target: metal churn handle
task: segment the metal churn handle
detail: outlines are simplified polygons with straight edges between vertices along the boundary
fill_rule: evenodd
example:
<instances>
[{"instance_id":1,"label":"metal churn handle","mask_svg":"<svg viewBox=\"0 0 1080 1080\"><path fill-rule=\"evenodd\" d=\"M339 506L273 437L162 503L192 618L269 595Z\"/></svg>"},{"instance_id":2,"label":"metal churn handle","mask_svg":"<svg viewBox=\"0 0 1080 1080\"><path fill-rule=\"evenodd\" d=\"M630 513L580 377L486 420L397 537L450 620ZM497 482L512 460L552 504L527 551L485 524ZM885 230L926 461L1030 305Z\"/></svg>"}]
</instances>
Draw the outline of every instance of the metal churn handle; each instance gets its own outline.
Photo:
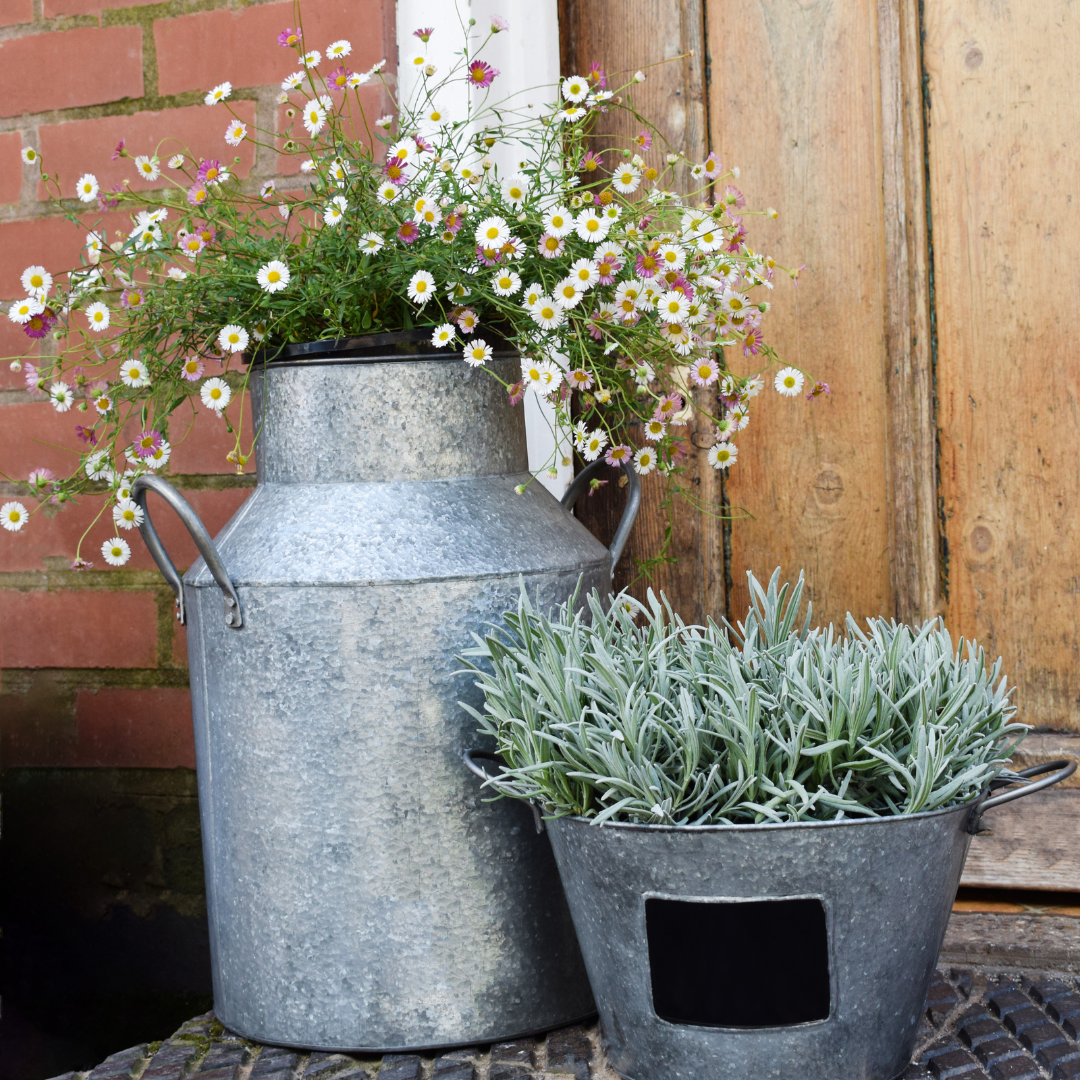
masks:
<instances>
[{"instance_id":1,"label":"metal churn handle","mask_svg":"<svg viewBox=\"0 0 1080 1080\"><path fill-rule=\"evenodd\" d=\"M629 483L628 499L609 550L611 573L613 578L616 565L624 549L641 504L641 493L640 478L629 462L626 467L626 473ZM588 486L589 481L605 466L605 461L601 458L589 465L574 478L561 500L561 504L566 511L572 508Z\"/></svg>"}]
</instances>

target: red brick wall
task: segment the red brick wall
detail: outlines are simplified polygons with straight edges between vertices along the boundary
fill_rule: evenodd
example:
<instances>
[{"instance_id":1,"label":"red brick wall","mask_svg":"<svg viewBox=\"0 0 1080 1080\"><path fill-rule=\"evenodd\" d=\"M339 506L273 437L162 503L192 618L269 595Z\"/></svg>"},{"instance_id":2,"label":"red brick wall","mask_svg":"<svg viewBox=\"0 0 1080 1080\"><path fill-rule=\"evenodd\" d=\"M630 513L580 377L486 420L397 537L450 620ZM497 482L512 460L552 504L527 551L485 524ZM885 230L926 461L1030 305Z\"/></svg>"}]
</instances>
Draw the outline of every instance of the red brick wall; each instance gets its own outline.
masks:
<instances>
[{"instance_id":1,"label":"red brick wall","mask_svg":"<svg viewBox=\"0 0 1080 1080\"><path fill-rule=\"evenodd\" d=\"M227 113L201 104L204 91L225 80L233 82L233 107L250 124L273 125L281 79L295 69L295 57L276 45L277 32L296 23L292 1L241 3L236 0L183 0L147 5L138 0L0 0L0 300L4 309L22 295L18 279L25 266L39 262L55 274L75 265L86 234L60 218L44 198L36 167L21 164L22 147L34 147L69 194L82 172L94 172L105 190L127 178L141 188L130 159L111 161L112 148L123 138L132 154L153 152L161 138L173 134L193 150L230 160L235 153L221 140ZM100 555L101 542L112 532L104 521L92 526L99 504L91 499L51 516L38 513L21 533L0 532L0 766L193 766L185 640L173 617L172 595L136 534L127 534L134 555L124 569L108 570ZM22 374L9 371L10 357L28 354L28 338L4 317L0 324L0 472L18 480L40 466L67 474L76 460L78 412L60 414L24 391ZM254 477L232 472L223 425L200 409L192 428L189 414L172 422L169 437L175 448L168 473L215 534L249 493ZM343 36L354 44L350 65L360 70L385 57L395 65L393 0L302 0L302 18L309 46L323 49ZM187 568L196 550L174 516L151 500L155 521L178 567ZM236 171L243 178L272 177L278 164L273 150L244 145ZM80 535L90 526L82 555L95 563L91 571L69 569ZM0 477L0 501L28 496ZM372 109L388 111L372 88Z\"/></svg>"}]
</instances>

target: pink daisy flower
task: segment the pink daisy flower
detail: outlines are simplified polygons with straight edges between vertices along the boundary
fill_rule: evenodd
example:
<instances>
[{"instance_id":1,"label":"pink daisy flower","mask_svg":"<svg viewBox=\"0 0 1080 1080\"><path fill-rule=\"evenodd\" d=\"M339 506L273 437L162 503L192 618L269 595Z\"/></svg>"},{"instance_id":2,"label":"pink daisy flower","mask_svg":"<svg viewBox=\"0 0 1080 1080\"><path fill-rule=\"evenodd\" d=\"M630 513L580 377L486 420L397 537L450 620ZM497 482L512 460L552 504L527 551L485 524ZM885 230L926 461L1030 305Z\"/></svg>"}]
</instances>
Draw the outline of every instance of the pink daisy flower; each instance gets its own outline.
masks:
<instances>
[{"instance_id":1,"label":"pink daisy flower","mask_svg":"<svg viewBox=\"0 0 1080 1080\"><path fill-rule=\"evenodd\" d=\"M634 274L640 279L646 280L655 277L657 273L661 270L661 264L655 253L651 251L639 254L636 258L635 263Z\"/></svg>"},{"instance_id":2,"label":"pink daisy flower","mask_svg":"<svg viewBox=\"0 0 1080 1080\"><path fill-rule=\"evenodd\" d=\"M654 418L665 423L669 422L672 416L681 411L684 406L683 398L678 394L672 393L663 397L659 402L654 412Z\"/></svg>"},{"instance_id":3,"label":"pink daisy flower","mask_svg":"<svg viewBox=\"0 0 1080 1080\"><path fill-rule=\"evenodd\" d=\"M97 442L97 437L94 431L90 428L80 425L76 425L75 430L76 436L82 441L92 446L96 446Z\"/></svg>"},{"instance_id":4,"label":"pink daisy flower","mask_svg":"<svg viewBox=\"0 0 1080 1080\"><path fill-rule=\"evenodd\" d=\"M492 33L505 32L509 30L509 23L505 18L496 14L491 16L491 27Z\"/></svg>"},{"instance_id":5,"label":"pink daisy flower","mask_svg":"<svg viewBox=\"0 0 1080 1080\"><path fill-rule=\"evenodd\" d=\"M642 130L633 142L642 150L647 152L652 146L652 138L651 133L646 130Z\"/></svg>"},{"instance_id":6,"label":"pink daisy flower","mask_svg":"<svg viewBox=\"0 0 1080 1080\"><path fill-rule=\"evenodd\" d=\"M455 236L461 228L463 223L463 219L461 213L455 210L446 214L443 220L445 230Z\"/></svg>"},{"instance_id":7,"label":"pink daisy flower","mask_svg":"<svg viewBox=\"0 0 1080 1080\"><path fill-rule=\"evenodd\" d=\"M127 310L137 310L141 308L145 299L143 293L138 289L126 289L122 292L120 300L121 306Z\"/></svg>"},{"instance_id":8,"label":"pink daisy flower","mask_svg":"<svg viewBox=\"0 0 1080 1080\"><path fill-rule=\"evenodd\" d=\"M500 72L482 60L474 60L469 66L469 83L475 88L488 88Z\"/></svg>"},{"instance_id":9,"label":"pink daisy flower","mask_svg":"<svg viewBox=\"0 0 1080 1080\"><path fill-rule=\"evenodd\" d=\"M37 367L30 363L25 363L23 372L26 390L32 393L40 394L42 391L38 384L40 377Z\"/></svg>"},{"instance_id":10,"label":"pink daisy flower","mask_svg":"<svg viewBox=\"0 0 1080 1080\"><path fill-rule=\"evenodd\" d=\"M184 361L181 370L181 378L190 381L197 381L203 374L205 370L203 360L193 355Z\"/></svg>"},{"instance_id":11,"label":"pink daisy flower","mask_svg":"<svg viewBox=\"0 0 1080 1080\"><path fill-rule=\"evenodd\" d=\"M473 309L466 307L452 314L451 319L456 323L463 334L471 334L475 331L478 324L478 318L476 313Z\"/></svg>"},{"instance_id":12,"label":"pink daisy flower","mask_svg":"<svg viewBox=\"0 0 1080 1080\"><path fill-rule=\"evenodd\" d=\"M523 399L525 391L525 384L523 380L520 380L508 388L509 401L511 405L517 405Z\"/></svg>"},{"instance_id":13,"label":"pink daisy flower","mask_svg":"<svg viewBox=\"0 0 1080 1080\"><path fill-rule=\"evenodd\" d=\"M187 192L187 200L191 205L196 206L202 205L208 197L208 191L203 183L197 182L190 187Z\"/></svg>"},{"instance_id":14,"label":"pink daisy flower","mask_svg":"<svg viewBox=\"0 0 1080 1080\"><path fill-rule=\"evenodd\" d=\"M745 206L745 198L739 189L728 184L725 188L723 201L729 206L734 206L737 208L741 208Z\"/></svg>"},{"instance_id":15,"label":"pink daisy flower","mask_svg":"<svg viewBox=\"0 0 1080 1080\"><path fill-rule=\"evenodd\" d=\"M29 321L22 326L24 333L29 337L35 339L41 339L45 337L57 320L56 315L52 308L46 307L42 312L31 317Z\"/></svg>"},{"instance_id":16,"label":"pink daisy flower","mask_svg":"<svg viewBox=\"0 0 1080 1080\"><path fill-rule=\"evenodd\" d=\"M159 432L151 430L145 430L138 436L133 445L134 454L139 457L144 458L151 456L161 445L162 441L162 437Z\"/></svg>"},{"instance_id":17,"label":"pink daisy flower","mask_svg":"<svg viewBox=\"0 0 1080 1080\"><path fill-rule=\"evenodd\" d=\"M610 447L605 456L605 460L608 465L615 467L620 467L633 456L630 447L624 444Z\"/></svg>"},{"instance_id":18,"label":"pink daisy flower","mask_svg":"<svg viewBox=\"0 0 1080 1080\"><path fill-rule=\"evenodd\" d=\"M595 90L603 90L607 88L607 78L606 73L599 65L599 63L594 61L591 65L587 78Z\"/></svg>"},{"instance_id":19,"label":"pink daisy flower","mask_svg":"<svg viewBox=\"0 0 1080 1080\"><path fill-rule=\"evenodd\" d=\"M331 91L345 91L348 87L348 81L354 73L342 65L330 73L327 79L327 84Z\"/></svg>"},{"instance_id":20,"label":"pink daisy flower","mask_svg":"<svg viewBox=\"0 0 1080 1080\"><path fill-rule=\"evenodd\" d=\"M745 334L742 344L744 355L749 356L759 354L764 343L761 330L756 327L752 327Z\"/></svg>"},{"instance_id":21,"label":"pink daisy flower","mask_svg":"<svg viewBox=\"0 0 1080 1080\"><path fill-rule=\"evenodd\" d=\"M818 381L814 384L807 396L807 400L812 400L817 397L823 395L828 395L832 392L828 383Z\"/></svg>"},{"instance_id":22,"label":"pink daisy flower","mask_svg":"<svg viewBox=\"0 0 1080 1080\"><path fill-rule=\"evenodd\" d=\"M580 168L585 171L592 172L596 171L603 166L603 160L601 155L590 150L584 156L581 163Z\"/></svg>"},{"instance_id":23,"label":"pink daisy flower","mask_svg":"<svg viewBox=\"0 0 1080 1080\"><path fill-rule=\"evenodd\" d=\"M414 141L419 152L433 152L433 145L420 135L414 135Z\"/></svg>"},{"instance_id":24,"label":"pink daisy flower","mask_svg":"<svg viewBox=\"0 0 1080 1080\"><path fill-rule=\"evenodd\" d=\"M286 28L278 35L277 42L283 47L291 47L300 44L302 40L302 31L300 27L295 28L297 29Z\"/></svg>"},{"instance_id":25,"label":"pink daisy flower","mask_svg":"<svg viewBox=\"0 0 1080 1080\"><path fill-rule=\"evenodd\" d=\"M711 357L697 359L690 367L690 377L699 386L708 386L716 382L719 376L719 368L717 362Z\"/></svg>"},{"instance_id":26,"label":"pink daisy flower","mask_svg":"<svg viewBox=\"0 0 1080 1080\"><path fill-rule=\"evenodd\" d=\"M603 339L603 325L612 323L613 313L598 310L593 313L588 323L588 327L590 335L593 339L599 341Z\"/></svg>"},{"instance_id":27,"label":"pink daisy flower","mask_svg":"<svg viewBox=\"0 0 1080 1080\"><path fill-rule=\"evenodd\" d=\"M538 253L543 257L547 259L553 259L561 255L565 249L565 243L563 239L558 238L545 231L541 236L538 243Z\"/></svg>"},{"instance_id":28,"label":"pink daisy flower","mask_svg":"<svg viewBox=\"0 0 1080 1080\"><path fill-rule=\"evenodd\" d=\"M712 181L718 177L722 169L722 163L715 153L710 152L703 163L704 176Z\"/></svg>"},{"instance_id":29,"label":"pink daisy flower","mask_svg":"<svg viewBox=\"0 0 1080 1080\"><path fill-rule=\"evenodd\" d=\"M98 199L98 207L101 212L105 212L117 208L119 204L119 200L99 192ZM112 192L118 192L122 191L122 185L118 184L112 187Z\"/></svg>"},{"instance_id":30,"label":"pink daisy flower","mask_svg":"<svg viewBox=\"0 0 1080 1080\"><path fill-rule=\"evenodd\" d=\"M591 388L593 384L593 378L590 372L585 369L575 369L567 374L566 379L566 383L574 389L579 390L586 390Z\"/></svg>"},{"instance_id":31,"label":"pink daisy flower","mask_svg":"<svg viewBox=\"0 0 1080 1080\"><path fill-rule=\"evenodd\" d=\"M622 267L622 262L617 258L610 257L601 260L598 266L599 274L598 285L610 285L614 283L614 276Z\"/></svg>"},{"instance_id":32,"label":"pink daisy flower","mask_svg":"<svg viewBox=\"0 0 1080 1080\"><path fill-rule=\"evenodd\" d=\"M207 159L202 161L197 172L197 180L205 183L209 183L218 179L225 170L221 163L218 159Z\"/></svg>"},{"instance_id":33,"label":"pink daisy flower","mask_svg":"<svg viewBox=\"0 0 1080 1080\"><path fill-rule=\"evenodd\" d=\"M403 158L395 156L387 161L383 168L384 173L391 182L397 186L401 186L406 182L407 178L405 163Z\"/></svg>"},{"instance_id":34,"label":"pink daisy flower","mask_svg":"<svg viewBox=\"0 0 1080 1080\"><path fill-rule=\"evenodd\" d=\"M725 250L730 253L735 253L739 251L747 234L745 228L740 221Z\"/></svg>"},{"instance_id":35,"label":"pink daisy flower","mask_svg":"<svg viewBox=\"0 0 1080 1080\"><path fill-rule=\"evenodd\" d=\"M125 156L125 146L126 140L122 138L112 153L111 160L116 161L122 156Z\"/></svg>"},{"instance_id":36,"label":"pink daisy flower","mask_svg":"<svg viewBox=\"0 0 1080 1080\"><path fill-rule=\"evenodd\" d=\"M477 258L487 267L495 266L501 258L501 252L497 249L485 248L477 244L476 251Z\"/></svg>"},{"instance_id":37,"label":"pink daisy flower","mask_svg":"<svg viewBox=\"0 0 1080 1080\"><path fill-rule=\"evenodd\" d=\"M416 222L410 220L403 223L397 232L397 237L402 243L411 244L415 242L419 236L419 228Z\"/></svg>"},{"instance_id":38,"label":"pink daisy flower","mask_svg":"<svg viewBox=\"0 0 1080 1080\"><path fill-rule=\"evenodd\" d=\"M413 35L419 38L422 42L427 43L434 32L434 27L425 27L413 31Z\"/></svg>"},{"instance_id":39,"label":"pink daisy flower","mask_svg":"<svg viewBox=\"0 0 1080 1080\"><path fill-rule=\"evenodd\" d=\"M74 571L85 571L93 569L94 562L78 558L70 562L70 569Z\"/></svg>"}]
</instances>

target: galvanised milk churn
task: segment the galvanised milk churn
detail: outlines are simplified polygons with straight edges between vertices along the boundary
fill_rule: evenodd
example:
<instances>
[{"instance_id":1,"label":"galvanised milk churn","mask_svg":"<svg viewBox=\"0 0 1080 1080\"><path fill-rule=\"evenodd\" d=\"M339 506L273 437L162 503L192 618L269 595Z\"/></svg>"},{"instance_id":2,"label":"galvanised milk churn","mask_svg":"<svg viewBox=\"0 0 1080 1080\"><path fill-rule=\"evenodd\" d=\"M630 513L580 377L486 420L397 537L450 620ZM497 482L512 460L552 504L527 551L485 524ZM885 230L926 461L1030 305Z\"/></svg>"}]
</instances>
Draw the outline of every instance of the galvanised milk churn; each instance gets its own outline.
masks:
<instances>
[{"instance_id":1,"label":"galvanised milk churn","mask_svg":"<svg viewBox=\"0 0 1080 1080\"><path fill-rule=\"evenodd\" d=\"M258 486L214 541L184 499L160 477L139 477L132 490L143 509L152 490L182 516L203 555L180 580L146 512L142 536L177 595L178 617L186 619L216 1012L228 1029L264 1042L321 1049L390 1050L492 1042L573 1022L594 1012L592 996L547 837L537 833L530 809L512 800L489 802L461 761L474 739L472 720L458 703L482 698L454 657L516 601L521 582L544 603L563 602L579 582L605 593L640 496L632 474L628 507L611 553L537 482L518 495L514 487L529 480L523 414L489 373L429 351L413 333L290 346L251 371ZM507 384L520 378L518 357L504 349L488 364ZM586 485L582 474L564 504Z\"/></svg>"}]
</instances>

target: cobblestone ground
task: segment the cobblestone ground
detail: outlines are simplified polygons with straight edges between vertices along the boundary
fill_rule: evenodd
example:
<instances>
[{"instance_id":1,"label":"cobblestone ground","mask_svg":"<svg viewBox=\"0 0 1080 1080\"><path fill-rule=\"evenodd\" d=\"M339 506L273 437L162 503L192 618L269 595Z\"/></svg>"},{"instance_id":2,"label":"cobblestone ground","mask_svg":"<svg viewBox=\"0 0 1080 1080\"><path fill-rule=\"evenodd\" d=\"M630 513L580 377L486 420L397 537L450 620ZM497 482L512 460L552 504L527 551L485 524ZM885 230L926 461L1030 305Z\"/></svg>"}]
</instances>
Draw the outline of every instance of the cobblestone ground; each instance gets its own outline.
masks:
<instances>
[{"instance_id":1,"label":"cobblestone ground","mask_svg":"<svg viewBox=\"0 0 1080 1080\"><path fill-rule=\"evenodd\" d=\"M252 1043L226 1031L211 1013L189 1021L164 1043L139 1045L115 1054L90 1072L72 1072L57 1080L570 1080L618 1080L604 1059L598 1027L571 1027L540 1038L454 1051L437 1056L387 1055L380 1059L328 1053L304 1053ZM901 1080L1080 1080L1080 980L1073 974L998 972L981 969L941 968L931 986L912 1064Z\"/></svg>"}]
</instances>

